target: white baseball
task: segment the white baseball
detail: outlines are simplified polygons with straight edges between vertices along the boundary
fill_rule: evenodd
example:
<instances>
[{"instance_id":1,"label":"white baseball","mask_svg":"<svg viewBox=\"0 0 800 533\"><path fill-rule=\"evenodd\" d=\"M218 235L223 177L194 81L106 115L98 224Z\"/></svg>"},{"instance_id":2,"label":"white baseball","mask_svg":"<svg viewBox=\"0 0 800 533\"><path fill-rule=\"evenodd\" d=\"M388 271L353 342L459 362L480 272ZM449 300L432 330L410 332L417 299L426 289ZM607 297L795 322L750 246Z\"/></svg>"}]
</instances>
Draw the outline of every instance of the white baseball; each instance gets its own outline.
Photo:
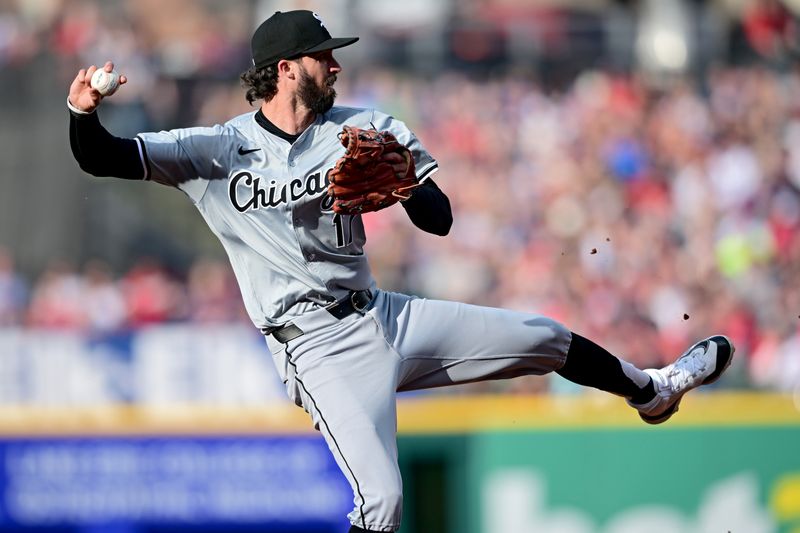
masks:
<instances>
[{"instance_id":1,"label":"white baseball","mask_svg":"<svg viewBox=\"0 0 800 533\"><path fill-rule=\"evenodd\" d=\"M103 69L97 69L91 77L91 86L99 92L103 97L112 95L118 88L120 84L119 79L120 77L116 70L112 70L112 72L107 72Z\"/></svg>"}]
</instances>

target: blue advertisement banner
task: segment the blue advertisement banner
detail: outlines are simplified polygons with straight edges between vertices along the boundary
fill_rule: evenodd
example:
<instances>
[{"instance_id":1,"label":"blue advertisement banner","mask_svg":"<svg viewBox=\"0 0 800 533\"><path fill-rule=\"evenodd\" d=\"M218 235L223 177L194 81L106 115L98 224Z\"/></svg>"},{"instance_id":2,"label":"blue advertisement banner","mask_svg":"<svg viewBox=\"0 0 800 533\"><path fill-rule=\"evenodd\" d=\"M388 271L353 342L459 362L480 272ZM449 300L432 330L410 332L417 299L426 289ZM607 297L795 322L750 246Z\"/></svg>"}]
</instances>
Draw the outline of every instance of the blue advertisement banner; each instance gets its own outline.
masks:
<instances>
[{"instance_id":1,"label":"blue advertisement banner","mask_svg":"<svg viewBox=\"0 0 800 533\"><path fill-rule=\"evenodd\" d=\"M0 440L0 531L38 529L79 532L122 531L162 531L154 526L180 530L289 532L341 532L347 530L346 515L352 508L352 493L321 437L272 436L216 437L62 438Z\"/></svg>"}]
</instances>

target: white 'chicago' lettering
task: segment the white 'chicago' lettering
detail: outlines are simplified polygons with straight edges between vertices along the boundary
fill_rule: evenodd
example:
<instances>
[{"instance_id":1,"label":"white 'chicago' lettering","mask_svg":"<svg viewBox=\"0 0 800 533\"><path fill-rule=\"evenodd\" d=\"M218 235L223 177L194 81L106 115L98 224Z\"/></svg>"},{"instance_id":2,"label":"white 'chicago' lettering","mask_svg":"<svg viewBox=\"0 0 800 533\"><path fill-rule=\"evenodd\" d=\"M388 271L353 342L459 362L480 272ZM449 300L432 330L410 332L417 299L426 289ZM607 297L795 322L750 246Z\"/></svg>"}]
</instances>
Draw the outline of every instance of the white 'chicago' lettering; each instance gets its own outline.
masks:
<instances>
[{"instance_id":1,"label":"white 'chicago' lettering","mask_svg":"<svg viewBox=\"0 0 800 533\"><path fill-rule=\"evenodd\" d=\"M261 177L254 176L249 172L243 171L236 174L230 179L229 188L229 198L235 209L241 213L262 208L274 208L290 201L296 201L307 195L311 196L326 192L328 183L327 174L324 178L320 172L313 173L303 179L297 178L279 185L273 178L268 184L264 184Z\"/></svg>"}]
</instances>

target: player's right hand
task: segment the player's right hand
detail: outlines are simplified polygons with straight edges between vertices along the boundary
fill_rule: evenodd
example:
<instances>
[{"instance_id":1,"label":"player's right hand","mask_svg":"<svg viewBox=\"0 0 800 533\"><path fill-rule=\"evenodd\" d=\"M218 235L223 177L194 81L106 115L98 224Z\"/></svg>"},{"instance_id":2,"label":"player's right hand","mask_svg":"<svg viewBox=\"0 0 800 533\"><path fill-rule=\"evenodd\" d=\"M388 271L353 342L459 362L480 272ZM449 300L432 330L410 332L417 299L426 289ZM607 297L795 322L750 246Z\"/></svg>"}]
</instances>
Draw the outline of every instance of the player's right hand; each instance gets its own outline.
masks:
<instances>
[{"instance_id":1,"label":"player's right hand","mask_svg":"<svg viewBox=\"0 0 800 533\"><path fill-rule=\"evenodd\" d=\"M71 105L81 111L89 113L94 111L100 104L102 97L98 91L91 87L91 78L97 68L94 64L86 69L80 70L70 86L68 98ZM115 65L109 60L102 68L107 72L111 72ZM120 75L119 83L121 85L127 82L126 76Z\"/></svg>"}]
</instances>

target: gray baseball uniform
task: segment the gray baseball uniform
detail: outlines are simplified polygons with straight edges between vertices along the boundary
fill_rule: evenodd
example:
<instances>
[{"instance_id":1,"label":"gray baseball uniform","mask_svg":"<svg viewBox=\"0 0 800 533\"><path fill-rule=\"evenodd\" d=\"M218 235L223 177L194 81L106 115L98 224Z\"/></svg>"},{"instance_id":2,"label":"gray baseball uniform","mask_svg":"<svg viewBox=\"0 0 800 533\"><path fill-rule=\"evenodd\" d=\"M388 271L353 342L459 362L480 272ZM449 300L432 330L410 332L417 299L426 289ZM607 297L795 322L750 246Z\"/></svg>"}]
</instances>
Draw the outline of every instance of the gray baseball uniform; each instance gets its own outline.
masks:
<instances>
[{"instance_id":1,"label":"gray baseball uniform","mask_svg":"<svg viewBox=\"0 0 800 533\"><path fill-rule=\"evenodd\" d=\"M337 135L345 124L391 131L413 154L419 179L424 180L437 170L437 164L403 122L376 111L335 106L306 129L293 144L266 131L249 112L219 126L140 134L139 146L148 179L178 187L191 198L228 253L249 314L256 326L269 333L290 323L293 334L280 340L268 333L267 342L290 397L310 414L354 490L355 508L349 517L354 525L374 531L395 531L400 525L402 487L397 461L395 392L554 371L563 365L572 337L568 329L544 316L420 298L377 290L363 248L366 238L360 216L334 215L326 190L326 173L344 152ZM355 291L367 291L370 299L355 313L337 317L325 307L346 299Z\"/></svg>"}]
</instances>

